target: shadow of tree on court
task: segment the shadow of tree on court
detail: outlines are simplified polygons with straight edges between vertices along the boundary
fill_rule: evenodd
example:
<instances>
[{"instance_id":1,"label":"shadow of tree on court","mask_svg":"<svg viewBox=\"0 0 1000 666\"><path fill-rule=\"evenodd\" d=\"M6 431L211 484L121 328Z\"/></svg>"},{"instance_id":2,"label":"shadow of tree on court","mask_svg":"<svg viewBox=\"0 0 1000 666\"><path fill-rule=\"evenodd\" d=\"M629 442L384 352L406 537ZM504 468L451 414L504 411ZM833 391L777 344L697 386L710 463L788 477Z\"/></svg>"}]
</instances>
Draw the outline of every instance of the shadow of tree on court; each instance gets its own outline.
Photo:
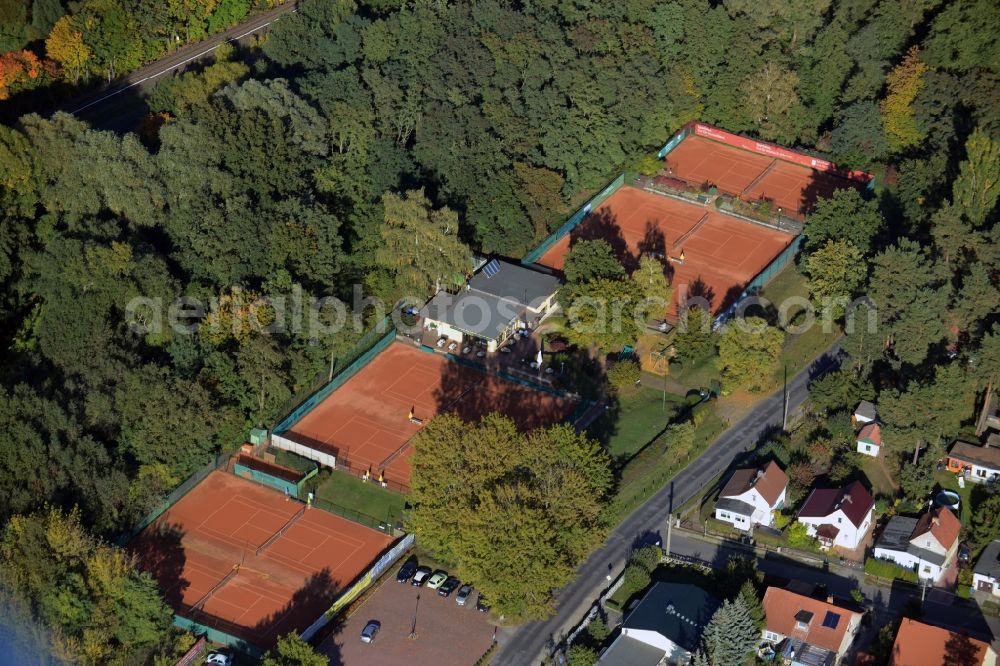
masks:
<instances>
[{"instance_id":1,"label":"shadow of tree on court","mask_svg":"<svg viewBox=\"0 0 1000 666\"><path fill-rule=\"evenodd\" d=\"M689 307L696 305L706 309L711 309L711 307L706 307L705 303L711 305L715 297L715 292L713 288L700 277L698 277L691 284L677 285L673 285L674 293L678 295L678 304L680 310L685 310Z\"/></svg>"},{"instance_id":2,"label":"shadow of tree on court","mask_svg":"<svg viewBox=\"0 0 1000 666\"><path fill-rule=\"evenodd\" d=\"M182 544L185 533L179 524L163 522L152 526L139 534L126 548L136 556L139 567L153 576L164 595L165 600L174 608L179 608L182 603L183 595L191 583L182 576L187 558Z\"/></svg>"},{"instance_id":3,"label":"shadow of tree on court","mask_svg":"<svg viewBox=\"0 0 1000 666\"><path fill-rule=\"evenodd\" d=\"M655 219L651 219L646 222L642 241L638 245L639 257L646 255L651 255L662 260L666 259L667 248L665 237Z\"/></svg>"},{"instance_id":4,"label":"shadow of tree on court","mask_svg":"<svg viewBox=\"0 0 1000 666\"><path fill-rule=\"evenodd\" d=\"M606 241L627 272L631 273L638 265L638 258L632 254L623 236L616 216L607 209L602 209L590 214L570 232L570 248L579 241L600 240Z\"/></svg>"},{"instance_id":5,"label":"shadow of tree on court","mask_svg":"<svg viewBox=\"0 0 1000 666\"><path fill-rule=\"evenodd\" d=\"M328 610L338 595L347 585L341 586L333 579L329 568L325 568L310 575L305 584L293 593L290 600L280 609L267 616L250 629L253 634L267 638L266 644L259 647L270 649L278 638L294 631L299 633L303 631Z\"/></svg>"}]
</instances>

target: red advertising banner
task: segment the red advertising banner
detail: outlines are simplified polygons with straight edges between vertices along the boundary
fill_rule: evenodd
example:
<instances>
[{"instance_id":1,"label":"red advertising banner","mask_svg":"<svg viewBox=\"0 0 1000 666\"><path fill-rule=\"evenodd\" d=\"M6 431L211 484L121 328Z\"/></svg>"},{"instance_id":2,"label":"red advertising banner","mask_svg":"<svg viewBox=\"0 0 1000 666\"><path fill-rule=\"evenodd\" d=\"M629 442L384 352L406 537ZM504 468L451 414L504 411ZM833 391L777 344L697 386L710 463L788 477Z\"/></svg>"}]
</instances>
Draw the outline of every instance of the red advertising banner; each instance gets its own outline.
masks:
<instances>
[{"instance_id":1,"label":"red advertising banner","mask_svg":"<svg viewBox=\"0 0 1000 666\"><path fill-rule=\"evenodd\" d=\"M861 171L842 171L837 169L835 164L829 161L795 152L776 145L743 137L737 135L703 123L694 122L690 125L696 135L739 148L802 166L837 175L865 183L869 182L874 176Z\"/></svg>"}]
</instances>

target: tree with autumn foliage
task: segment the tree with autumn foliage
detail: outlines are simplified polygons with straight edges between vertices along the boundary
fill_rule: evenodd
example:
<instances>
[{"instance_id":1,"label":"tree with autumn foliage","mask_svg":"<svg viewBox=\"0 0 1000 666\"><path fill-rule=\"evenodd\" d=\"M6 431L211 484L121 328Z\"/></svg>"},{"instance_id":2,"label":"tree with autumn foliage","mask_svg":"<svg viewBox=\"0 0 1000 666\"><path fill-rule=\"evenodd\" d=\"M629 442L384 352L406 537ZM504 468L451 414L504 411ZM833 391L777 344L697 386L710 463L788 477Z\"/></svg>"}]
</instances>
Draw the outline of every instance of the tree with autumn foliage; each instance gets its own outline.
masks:
<instances>
[{"instance_id":1,"label":"tree with autumn foliage","mask_svg":"<svg viewBox=\"0 0 1000 666\"><path fill-rule=\"evenodd\" d=\"M0 100L8 99L11 95L20 91L38 86L43 80L42 76L46 71L41 60L32 52L28 50L5 53L0 56Z\"/></svg>"},{"instance_id":2,"label":"tree with autumn foliage","mask_svg":"<svg viewBox=\"0 0 1000 666\"><path fill-rule=\"evenodd\" d=\"M74 83L78 82L81 76L86 73L87 63L91 56L91 48L84 43L82 33L75 28L73 18L67 15L58 20L46 40L46 54L61 65L66 76Z\"/></svg>"},{"instance_id":3,"label":"tree with autumn foliage","mask_svg":"<svg viewBox=\"0 0 1000 666\"><path fill-rule=\"evenodd\" d=\"M920 60L918 47L914 46L907 53L901 62L887 75L886 82L888 90L880 108L890 149L898 152L915 145L923 139L924 135L918 126L913 104L923 85L923 76L930 68Z\"/></svg>"}]
</instances>

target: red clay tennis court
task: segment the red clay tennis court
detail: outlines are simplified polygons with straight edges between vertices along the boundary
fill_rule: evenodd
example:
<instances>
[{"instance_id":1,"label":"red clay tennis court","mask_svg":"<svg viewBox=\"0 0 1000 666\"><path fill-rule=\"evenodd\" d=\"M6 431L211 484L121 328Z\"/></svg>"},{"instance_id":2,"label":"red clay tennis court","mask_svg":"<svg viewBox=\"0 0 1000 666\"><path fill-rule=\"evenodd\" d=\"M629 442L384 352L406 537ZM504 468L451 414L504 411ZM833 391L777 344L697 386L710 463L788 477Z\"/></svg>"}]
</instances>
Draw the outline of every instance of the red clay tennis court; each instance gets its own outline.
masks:
<instances>
[{"instance_id":1,"label":"red clay tennis court","mask_svg":"<svg viewBox=\"0 0 1000 666\"><path fill-rule=\"evenodd\" d=\"M284 433L290 440L332 453L355 470L371 467L373 476L383 472L387 481L408 486L411 472L409 461L412 451L409 442L422 426L410 421L410 413L423 424L439 413L454 412L467 421L475 420L491 412L498 412L512 418L520 428L527 430L562 421L571 414L575 406L573 401L500 378L449 360L441 354L426 352L396 341Z\"/></svg>"},{"instance_id":2,"label":"red clay tennis court","mask_svg":"<svg viewBox=\"0 0 1000 666\"><path fill-rule=\"evenodd\" d=\"M678 257L683 250L684 263L670 262L674 301L666 315L671 318L676 316L678 303L688 296L703 296L709 300L715 313L728 306L749 282L793 241L794 236L720 213L713 208L630 187L622 187L587 217L569 234L560 239L538 260L539 264L561 271L564 259L573 241L582 238L603 238L629 256L623 257L624 263L634 263L640 255L649 252L651 245L660 245L668 256ZM650 241L661 234L662 240Z\"/></svg>"},{"instance_id":3,"label":"red clay tennis court","mask_svg":"<svg viewBox=\"0 0 1000 666\"><path fill-rule=\"evenodd\" d=\"M817 199L829 197L836 189L857 188L858 184L834 174L820 171L718 142L701 136L690 135L668 154L665 161L670 175L696 185L714 185L721 191L748 201L768 199L786 215L801 218L812 209Z\"/></svg>"},{"instance_id":4,"label":"red clay tennis court","mask_svg":"<svg viewBox=\"0 0 1000 666\"><path fill-rule=\"evenodd\" d=\"M260 648L268 649L280 635L307 627L331 605L338 592L369 567L392 540L389 536L318 509L307 509L300 502L288 501L282 493L216 470L143 531L128 547L137 555L141 567L153 575L171 605L181 616L239 637Z\"/></svg>"}]
</instances>

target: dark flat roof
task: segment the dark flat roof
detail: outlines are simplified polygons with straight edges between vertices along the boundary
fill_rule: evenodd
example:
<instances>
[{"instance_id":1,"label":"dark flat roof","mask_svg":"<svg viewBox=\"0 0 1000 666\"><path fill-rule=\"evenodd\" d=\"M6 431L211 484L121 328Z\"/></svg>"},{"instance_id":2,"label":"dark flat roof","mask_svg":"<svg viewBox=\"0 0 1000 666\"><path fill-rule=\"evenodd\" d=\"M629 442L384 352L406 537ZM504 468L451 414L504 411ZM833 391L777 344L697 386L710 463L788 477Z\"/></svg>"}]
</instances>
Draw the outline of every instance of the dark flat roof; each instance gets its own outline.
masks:
<instances>
[{"instance_id":1,"label":"dark flat roof","mask_svg":"<svg viewBox=\"0 0 1000 666\"><path fill-rule=\"evenodd\" d=\"M511 299L523 305L537 309L538 305L557 291L561 283L555 276L525 267L521 265L498 260L492 260L471 278L468 284L471 290L477 291L497 297Z\"/></svg>"},{"instance_id":2,"label":"dark flat roof","mask_svg":"<svg viewBox=\"0 0 1000 666\"><path fill-rule=\"evenodd\" d=\"M985 548L976 564L974 568L974 573L988 576L996 579L1000 579L1000 540L994 540Z\"/></svg>"},{"instance_id":3,"label":"dark flat roof","mask_svg":"<svg viewBox=\"0 0 1000 666\"><path fill-rule=\"evenodd\" d=\"M638 629L656 632L668 638L683 649L693 653L698 647L705 627L717 609L721 606L720 602L697 585L672 583L656 583L647 593L636 608L626 617L623 626L630 629Z\"/></svg>"},{"instance_id":4,"label":"dark flat roof","mask_svg":"<svg viewBox=\"0 0 1000 666\"><path fill-rule=\"evenodd\" d=\"M665 654L663 650L626 635L620 635L601 657L598 663L601 666L656 666Z\"/></svg>"}]
</instances>

